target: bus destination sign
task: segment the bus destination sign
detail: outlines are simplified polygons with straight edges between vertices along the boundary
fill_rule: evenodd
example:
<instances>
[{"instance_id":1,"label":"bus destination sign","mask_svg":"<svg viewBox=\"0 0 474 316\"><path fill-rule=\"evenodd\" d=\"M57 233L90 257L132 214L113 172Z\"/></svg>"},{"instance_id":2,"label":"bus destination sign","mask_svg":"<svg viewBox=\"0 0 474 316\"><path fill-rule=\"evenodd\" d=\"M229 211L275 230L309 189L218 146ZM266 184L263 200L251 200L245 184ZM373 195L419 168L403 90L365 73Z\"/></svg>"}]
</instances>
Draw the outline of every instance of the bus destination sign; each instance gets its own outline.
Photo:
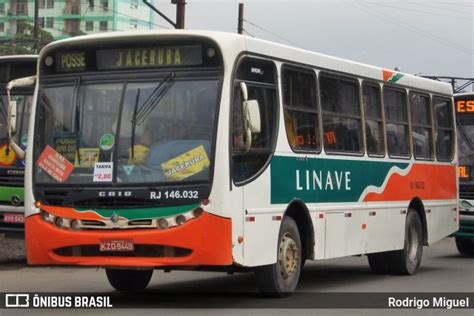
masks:
<instances>
[{"instance_id":1,"label":"bus destination sign","mask_svg":"<svg viewBox=\"0 0 474 316\"><path fill-rule=\"evenodd\" d=\"M459 98L456 102L456 113L459 114L474 114L474 99L470 100L469 99L465 100L459 100Z\"/></svg>"},{"instance_id":2,"label":"bus destination sign","mask_svg":"<svg viewBox=\"0 0 474 316\"><path fill-rule=\"evenodd\" d=\"M62 52L58 53L57 57L56 70L59 72L67 72L80 71L84 71L86 67L86 57L84 52L78 51L71 51L69 52Z\"/></svg>"},{"instance_id":3,"label":"bus destination sign","mask_svg":"<svg viewBox=\"0 0 474 316\"><path fill-rule=\"evenodd\" d=\"M115 49L106 49L97 51L97 61L96 66L98 70L113 70L138 68L157 67L192 66L200 65L203 63L202 52L202 47L199 45L188 45L186 46L172 46L150 47L135 48Z\"/></svg>"}]
</instances>

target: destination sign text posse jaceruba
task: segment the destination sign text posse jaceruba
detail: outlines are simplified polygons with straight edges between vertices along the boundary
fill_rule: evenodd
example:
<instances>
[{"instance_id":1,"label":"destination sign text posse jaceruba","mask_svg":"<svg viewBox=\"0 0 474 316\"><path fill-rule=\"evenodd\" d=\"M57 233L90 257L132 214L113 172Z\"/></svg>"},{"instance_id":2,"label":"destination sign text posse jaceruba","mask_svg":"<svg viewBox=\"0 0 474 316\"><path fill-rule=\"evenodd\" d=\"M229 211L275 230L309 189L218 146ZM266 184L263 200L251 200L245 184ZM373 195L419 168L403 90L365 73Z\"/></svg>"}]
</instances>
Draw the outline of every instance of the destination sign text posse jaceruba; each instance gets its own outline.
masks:
<instances>
[{"instance_id":1,"label":"destination sign text posse jaceruba","mask_svg":"<svg viewBox=\"0 0 474 316\"><path fill-rule=\"evenodd\" d=\"M185 45L181 46L159 46L131 48L104 49L96 51L95 58L95 65L97 70L114 70L153 67L193 66L200 65L203 63L202 50L202 46L198 45ZM91 57L84 51L69 51L67 52L59 52L57 55L56 71L61 72L84 71L92 64Z\"/></svg>"}]
</instances>

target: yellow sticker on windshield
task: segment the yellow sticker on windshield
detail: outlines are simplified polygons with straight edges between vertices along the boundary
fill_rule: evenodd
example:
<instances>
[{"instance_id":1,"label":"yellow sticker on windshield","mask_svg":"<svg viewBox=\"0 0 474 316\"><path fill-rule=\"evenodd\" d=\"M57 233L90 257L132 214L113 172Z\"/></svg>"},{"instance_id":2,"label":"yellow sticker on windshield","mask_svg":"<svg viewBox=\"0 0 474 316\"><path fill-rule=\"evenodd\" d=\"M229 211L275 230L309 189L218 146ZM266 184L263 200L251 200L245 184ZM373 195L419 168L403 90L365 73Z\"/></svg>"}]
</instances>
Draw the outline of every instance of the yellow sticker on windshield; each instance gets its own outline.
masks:
<instances>
[{"instance_id":1,"label":"yellow sticker on windshield","mask_svg":"<svg viewBox=\"0 0 474 316\"><path fill-rule=\"evenodd\" d=\"M99 161L99 148L80 148L78 154L76 151L76 156L75 167L93 168L95 164L95 163Z\"/></svg>"},{"instance_id":2,"label":"yellow sticker on windshield","mask_svg":"<svg viewBox=\"0 0 474 316\"><path fill-rule=\"evenodd\" d=\"M169 160L161 164L163 170L166 177L171 180L182 180L193 175L198 173L209 167L210 163L209 159L203 145L201 145L183 154Z\"/></svg>"}]
</instances>

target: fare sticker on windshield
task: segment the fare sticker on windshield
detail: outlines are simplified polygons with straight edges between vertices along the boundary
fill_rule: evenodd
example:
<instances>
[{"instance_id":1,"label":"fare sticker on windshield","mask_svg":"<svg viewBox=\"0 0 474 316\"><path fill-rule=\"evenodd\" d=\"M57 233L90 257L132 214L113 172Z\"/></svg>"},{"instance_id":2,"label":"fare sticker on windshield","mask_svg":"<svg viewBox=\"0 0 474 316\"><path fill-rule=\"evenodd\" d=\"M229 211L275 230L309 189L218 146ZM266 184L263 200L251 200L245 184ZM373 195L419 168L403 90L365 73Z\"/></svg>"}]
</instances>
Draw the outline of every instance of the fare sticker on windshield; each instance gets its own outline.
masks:
<instances>
[{"instance_id":1,"label":"fare sticker on windshield","mask_svg":"<svg viewBox=\"0 0 474 316\"><path fill-rule=\"evenodd\" d=\"M112 181L113 169L113 162L95 162L94 167L93 182L110 182Z\"/></svg>"},{"instance_id":2,"label":"fare sticker on windshield","mask_svg":"<svg viewBox=\"0 0 474 316\"><path fill-rule=\"evenodd\" d=\"M179 181L196 174L200 172L209 167L210 163L208 156L203 145L201 145L183 154L169 160L161 164L163 170L166 177L171 180Z\"/></svg>"},{"instance_id":3,"label":"fare sticker on windshield","mask_svg":"<svg viewBox=\"0 0 474 316\"><path fill-rule=\"evenodd\" d=\"M50 176L54 179L59 182L65 182L69 177L74 168L74 165L66 159L66 158L49 146L46 147L38 158L37 163L38 167L40 168Z\"/></svg>"}]
</instances>

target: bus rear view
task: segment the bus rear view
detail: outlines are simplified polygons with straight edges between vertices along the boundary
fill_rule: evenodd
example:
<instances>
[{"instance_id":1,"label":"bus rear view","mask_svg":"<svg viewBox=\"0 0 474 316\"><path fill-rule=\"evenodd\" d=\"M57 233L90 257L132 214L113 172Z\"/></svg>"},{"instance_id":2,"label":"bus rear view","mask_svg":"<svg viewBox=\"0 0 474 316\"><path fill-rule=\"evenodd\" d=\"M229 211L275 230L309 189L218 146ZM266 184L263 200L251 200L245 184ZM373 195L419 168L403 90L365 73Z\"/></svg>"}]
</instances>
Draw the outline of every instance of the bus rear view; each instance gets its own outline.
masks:
<instances>
[{"instance_id":1,"label":"bus rear view","mask_svg":"<svg viewBox=\"0 0 474 316\"><path fill-rule=\"evenodd\" d=\"M8 106L11 105L8 99L6 91L6 86L11 80L34 75L36 71L37 56L33 55L20 55L16 56L6 56L0 57L0 232L9 234L23 231L24 207L24 170L25 164L24 160L17 156L8 143ZM33 87L15 89L11 91L11 99L14 110L14 129L11 134L13 141L23 149L26 148L29 118L34 86Z\"/></svg>"},{"instance_id":2,"label":"bus rear view","mask_svg":"<svg viewBox=\"0 0 474 316\"><path fill-rule=\"evenodd\" d=\"M458 130L459 170L459 189L460 211L460 230L453 235L456 239L456 245L460 253L465 254L474 254L474 169L473 171L474 163L474 93L461 93L454 96L456 112L456 118Z\"/></svg>"}]
</instances>

